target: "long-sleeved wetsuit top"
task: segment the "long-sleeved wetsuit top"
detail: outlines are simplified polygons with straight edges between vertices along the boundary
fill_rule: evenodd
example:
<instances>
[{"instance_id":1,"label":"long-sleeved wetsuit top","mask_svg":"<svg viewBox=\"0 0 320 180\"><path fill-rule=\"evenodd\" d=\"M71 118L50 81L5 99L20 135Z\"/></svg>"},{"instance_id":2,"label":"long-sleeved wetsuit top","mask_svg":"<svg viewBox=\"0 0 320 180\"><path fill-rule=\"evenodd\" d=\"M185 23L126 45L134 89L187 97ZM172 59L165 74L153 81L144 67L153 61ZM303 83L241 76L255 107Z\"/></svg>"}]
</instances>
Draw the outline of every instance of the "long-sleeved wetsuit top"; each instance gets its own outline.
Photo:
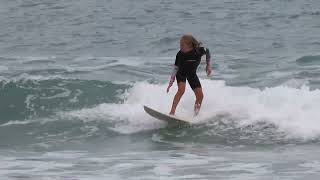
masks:
<instances>
[{"instance_id":1,"label":"long-sleeved wetsuit top","mask_svg":"<svg viewBox=\"0 0 320 180\"><path fill-rule=\"evenodd\" d=\"M176 56L175 65L178 69L177 73L178 73L183 76L187 76L194 75L196 74L197 68L199 65L201 60L201 56L206 55L206 58L207 64L210 64L210 60L211 56L208 48L200 47L195 49L194 49L185 53L181 51L178 52Z\"/></svg>"},{"instance_id":2,"label":"long-sleeved wetsuit top","mask_svg":"<svg viewBox=\"0 0 320 180\"><path fill-rule=\"evenodd\" d=\"M199 65L201 61L201 57L206 54L206 59L207 65L210 65L210 61L211 57L210 53L208 49L203 47L199 47L199 48L194 49L185 53L181 51L178 52L176 56L175 65L174 69L171 76L170 85L171 86L174 81L176 75L177 80L178 84L180 82L185 82L186 80L187 79L192 89L194 89L198 87L202 87L198 77L197 76L196 72Z\"/></svg>"}]
</instances>

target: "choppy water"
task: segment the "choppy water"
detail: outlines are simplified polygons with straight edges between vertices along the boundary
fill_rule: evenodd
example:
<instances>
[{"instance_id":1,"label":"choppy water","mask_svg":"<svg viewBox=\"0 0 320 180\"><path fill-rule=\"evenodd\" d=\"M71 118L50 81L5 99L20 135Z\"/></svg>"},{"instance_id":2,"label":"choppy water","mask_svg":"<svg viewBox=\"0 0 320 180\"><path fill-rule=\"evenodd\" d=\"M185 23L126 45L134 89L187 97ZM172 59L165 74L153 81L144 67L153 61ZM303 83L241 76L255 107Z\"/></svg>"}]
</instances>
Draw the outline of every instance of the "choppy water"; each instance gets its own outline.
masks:
<instances>
[{"instance_id":1,"label":"choppy water","mask_svg":"<svg viewBox=\"0 0 320 180\"><path fill-rule=\"evenodd\" d=\"M308 0L259 1L255 0L235 1L126 1L122 0L112 1L50 1L46 0L26 1L19 0L9 1L0 1L0 179L197 179L318 179L320 175L320 159L318 155L320 144L320 90L320 1ZM190 127L169 127L165 123L149 117L143 110L142 105L147 104L165 112L169 111L176 87L167 95L165 91L170 69L179 46L179 38L184 33L193 33L213 52L214 77L205 77L204 65L198 69L205 95L202 111ZM177 110L178 116L191 117L194 98L189 86Z\"/></svg>"}]
</instances>

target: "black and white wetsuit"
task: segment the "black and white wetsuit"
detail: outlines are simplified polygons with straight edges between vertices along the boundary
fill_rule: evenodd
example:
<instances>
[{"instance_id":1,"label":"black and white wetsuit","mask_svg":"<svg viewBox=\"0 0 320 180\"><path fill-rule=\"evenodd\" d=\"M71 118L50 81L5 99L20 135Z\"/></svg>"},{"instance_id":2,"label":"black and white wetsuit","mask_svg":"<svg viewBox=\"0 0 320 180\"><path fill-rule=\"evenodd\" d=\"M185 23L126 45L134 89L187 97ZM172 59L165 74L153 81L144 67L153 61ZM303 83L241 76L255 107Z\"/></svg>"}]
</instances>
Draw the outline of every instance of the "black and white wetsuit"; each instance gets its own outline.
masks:
<instances>
[{"instance_id":1,"label":"black and white wetsuit","mask_svg":"<svg viewBox=\"0 0 320 180\"><path fill-rule=\"evenodd\" d=\"M200 47L199 48L193 49L185 53L180 50L177 54L176 57L174 70L172 76L172 77L176 76L177 82L177 83L182 82L186 82L187 79L188 81L190 86L193 90L196 88L201 87L201 84L197 75L196 72L201 60L202 55L206 55L207 66L208 65L210 65L210 60L211 56L208 48Z\"/></svg>"}]
</instances>

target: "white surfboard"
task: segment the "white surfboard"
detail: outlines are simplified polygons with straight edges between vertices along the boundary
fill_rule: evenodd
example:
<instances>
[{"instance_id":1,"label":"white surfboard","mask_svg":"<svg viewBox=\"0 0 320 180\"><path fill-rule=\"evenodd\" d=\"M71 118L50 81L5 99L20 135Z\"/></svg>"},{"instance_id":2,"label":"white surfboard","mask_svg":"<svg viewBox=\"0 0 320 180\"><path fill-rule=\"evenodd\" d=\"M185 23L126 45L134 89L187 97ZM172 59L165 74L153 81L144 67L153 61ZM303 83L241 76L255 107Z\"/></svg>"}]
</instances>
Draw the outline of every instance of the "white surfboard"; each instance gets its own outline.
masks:
<instances>
[{"instance_id":1,"label":"white surfboard","mask_svg":"<svg viewBox=\"0 0 320 180\"><path fill-rule=\"evenodd\" d=\"M160 112L147 106L144 106L144 110L151 116L157 119L165 121L169 123L187 124L190 124L191 122L191 120L186 119L171 115Z\"/></svg>"}]
</instances>

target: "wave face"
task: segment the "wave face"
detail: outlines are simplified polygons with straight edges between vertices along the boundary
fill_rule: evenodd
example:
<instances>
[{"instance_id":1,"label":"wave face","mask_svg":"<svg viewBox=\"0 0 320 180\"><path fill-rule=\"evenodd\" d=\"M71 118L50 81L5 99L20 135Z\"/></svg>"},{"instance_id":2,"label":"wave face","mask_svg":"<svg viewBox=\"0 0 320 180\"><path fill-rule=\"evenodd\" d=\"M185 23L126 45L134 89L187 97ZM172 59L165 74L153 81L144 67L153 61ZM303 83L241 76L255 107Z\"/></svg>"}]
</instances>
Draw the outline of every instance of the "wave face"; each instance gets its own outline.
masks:
<instances>
[{"instance_id":1,"label":"wave face","mask_svg":"<svg viewBox=\"0 0 320 180\"><path fill-rule=\"evenodd\" d=\"M45 117L50 115L57 111L77 109L103 102L112 102L117 101L117 94L127 86L123 85L119 85L108 82L82 80L62 79L57 79L35 80L26 79L22 80L5 82L5 81L0 82L1 104L0 114L2 114L0 121L3 123L9 120L21 120L39 117Z\"/></svg>"},{"instance_id":2,"label":"wave face","mask_svg":"<svg viewBox=\"0 0 320 180\"><path fill-rule=\"evenodd\" d=\"M120 137L124 135L147 136L151 133L154 141L164 142L169 141L189 142L195 141L199 143L223 145L249 144L275 144L302 143L318 141L320 134L320 129L318 125L320 90L311 90L306 86L295 88L286 85L261 89L256 88L227 86L224 81L208 80L202 80L205 98L201 112L197 117L193 119L192 126L187 128L167 127L165 123L148 116L143 110L143 105L148 105L164 112L169 112L176 86L168 95L165 91L166 85L146 82L138 82L131 85L118 85L107 82L53 79L39 81L11 82L2 85L2 92L11 92L5 97L12 96L3 105L11 104L7 108L13 112L1 117L1 134L5 136L11 136L10 142L2 140L2 146L10 144L15 145L27 143L33 147L45 148L64 145L68 141L76 142L80 140L84 142L95 139ZM192 118L194 98L193 92L189 88L180 103L177 110L177 116Z\"/></svg>"}]
</instances>

